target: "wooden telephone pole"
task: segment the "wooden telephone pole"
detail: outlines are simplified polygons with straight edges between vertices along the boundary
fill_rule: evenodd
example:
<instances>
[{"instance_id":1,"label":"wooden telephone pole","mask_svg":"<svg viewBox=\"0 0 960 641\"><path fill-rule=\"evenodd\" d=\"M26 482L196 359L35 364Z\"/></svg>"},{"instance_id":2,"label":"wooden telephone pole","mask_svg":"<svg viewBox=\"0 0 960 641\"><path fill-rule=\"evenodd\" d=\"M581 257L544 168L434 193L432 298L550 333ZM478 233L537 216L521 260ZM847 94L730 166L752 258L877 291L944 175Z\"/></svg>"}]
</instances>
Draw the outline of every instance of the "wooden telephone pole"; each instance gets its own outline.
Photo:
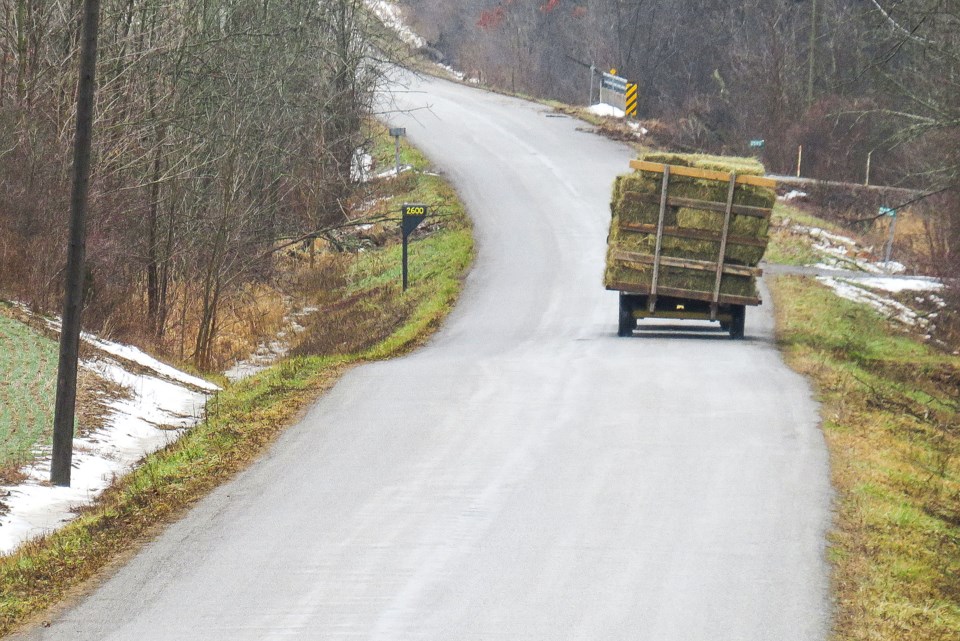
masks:
<instances>
[{"instance_id":1,"label":"wooden telephone pole","mask_svg":"<svg viewBox=\"0 0 960 641\"><path fill-rule=\"evenodd\" d=\"M100 4L99 0L84 0L83 21L77 102L77 116L72 177L71 215L57 382L51 470L51 483L58 486L70 486L76 398L78 357L83 293L86 229L95 91L95 80Z\"/></svg>"},{"instance_id":2,"label":"wooden telephone pole","mask_svg":"<svg viewBox=\"0 0 960 641\"><path fill-rule=\"evenodd\" d=\"M807 97L807 108L813 105L815 94L815 77L816 53L818 34L819 13L818 12L818 0L812 0L811 5L811 21L809 37Z\"/></svg>"}]
</instances>

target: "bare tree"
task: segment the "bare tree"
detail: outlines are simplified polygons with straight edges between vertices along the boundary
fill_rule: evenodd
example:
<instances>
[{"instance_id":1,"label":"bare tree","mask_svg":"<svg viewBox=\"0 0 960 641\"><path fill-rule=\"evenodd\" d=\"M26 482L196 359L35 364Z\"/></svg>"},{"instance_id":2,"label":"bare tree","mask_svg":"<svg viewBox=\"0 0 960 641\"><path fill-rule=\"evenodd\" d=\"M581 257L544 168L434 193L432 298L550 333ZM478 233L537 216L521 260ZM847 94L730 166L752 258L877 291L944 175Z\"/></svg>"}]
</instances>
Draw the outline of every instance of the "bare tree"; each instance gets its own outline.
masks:
<instances>
[{"instance_id":1,"label":"bare tree","mask_svg":"<svg viewBox=\"0 0 960 641\"><path fill-rule=\"evenodd\" d=\"M179 344L192 346L183 353L203 368L212 364L221 302L243 284L270 277L269 247L280 237L294 236L343 219L346 198L351 188L350 161L363 139L361 126L382 68L378 28L359 0L207 0L199 4L176 0L103 0L96 126L99 132L93 166L86 302L90 324L103 330L147 335L164 344L172 327L179 329ZM74 119L72 71L77 61L79 3L54 0L0 0L0 281L0 289L42 308L56 309L63 253L59 230L64 229L69 141Z\"/></svg>"}]
</instances>

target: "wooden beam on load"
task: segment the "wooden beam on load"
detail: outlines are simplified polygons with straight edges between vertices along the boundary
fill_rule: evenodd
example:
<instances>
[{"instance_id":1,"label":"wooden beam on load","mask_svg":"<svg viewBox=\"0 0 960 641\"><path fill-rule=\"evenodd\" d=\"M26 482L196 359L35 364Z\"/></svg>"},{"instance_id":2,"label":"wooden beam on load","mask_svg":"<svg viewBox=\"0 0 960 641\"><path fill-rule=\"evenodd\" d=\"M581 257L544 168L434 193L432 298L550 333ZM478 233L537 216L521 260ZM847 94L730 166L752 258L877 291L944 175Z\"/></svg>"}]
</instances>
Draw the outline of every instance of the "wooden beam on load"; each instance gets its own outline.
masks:
<instances>
[{"instance_id":1,"label":"wooden beam on load","mask_svg":"<svg viewBox=\"0 0 960 641\"><path fill-rule=\"evenodd\" d=\"M667 206L684 208L721 213L726 213L726 202L705 201L693 199L668 196ZM769 219L772 213L772 209L745 205L733 205L733 214ZM632 194L641 202L648 204L660 205L660 195L631 191L626 192Z\"/></svg>"},{"instance_id":2,"label":"wooden beam on load","mask_svg":"<svg viewBox=\"0 0 960 641\"><path fill-rule=\"evenodd\" d=\"M671 166L666 166L663 172L661 190L661 195L659 209L659 215L657 227L655 253L653 260L654 269L652 278L651 293L648 303L649 311L654 312L656 305L657 290L661 260L662 243L663 235L663 230L666 212L668 208L668 192L671 173Z\"/></svg>"},{"instance_id":3,"label":"wooden beam on load","mask_svg":"<svg viewBox=\"0 0 960 641\"><path fill-rule=\"evenodd\" d=\"M728 182L732 173L674 165L670 165L672 175ZM742 185L749 185L773 189L776 188L776 181L767 177L748 175L741 175L737 177L736 183ZM630 165L634 170L662 173L666 165L647 161L631 160Z\"/></svg>"},{"instance_id":4,"label":"wooden beam on load","mask_svg":"<svg viewBox=\"0 0 960 641\"><path fill-rule=\"evenodd\" d=\"M696 300L711 302L713 297L711 292L706 292L665 287L660 287L658 292L661 296L681 299ZM649 286L644 286L623 282L611 282L606 285L606 290L623 292L628 294L643 295L649 294ZM755 306L762 304L762 300L758 297L731 295L721 293L719 304L746 305Z\"/></svg>"},{"instance_id":5,"label":"wooden beam on load","mask_svg":"<svg viewBox=\"0 0 960 641\"><path fill-rule=\"evenodd\" d=\"M726 248L728 240L730 226L733 214L733 202L735 194L736 182L737 176L732 173L729 179L729 188L722 234L722 238L719 251L716 273L715 288L711 315L715 317L716 311L716 305L719 301L720 290L722 277L724 273L724 265L726 261Z\"/></svg>"},{"instance_id":6,"label":"wooden beam on load","mask_svg":"<svg viewBox=\"0 0 960 641\"><path fill-rule=\"evenodd\" d=\"M671 226L664 226L662 235L672 237L707 241L720 243L721 239L721 232L686 228ZM621 220L618 225L621 230L638 233L653 234L657 233L657 225L651 224L643 224L626 222ZM769 239L760 239L753 237L729 236L727 244L761 247L767 247Z\"/></svg>"},{"instance_id":7,"label":"wooden beam on load","mask_svg":"<svg viewBox=\"0 0 960 641\"><path fill-rule=\"evenodd\" d=\"M718 263L714 261L706 261L690 259L683 259L661 256L659 260L662 265L672 267L705 271L716 271ZM611 259L628 263L634 263L640 265L652 265L655 257L645 254L620 250L614 250L611 254ZM763 272L761 268L736 265L724 264L722 274L749 277L761 277Z\"/></svg>"}]
</instances>

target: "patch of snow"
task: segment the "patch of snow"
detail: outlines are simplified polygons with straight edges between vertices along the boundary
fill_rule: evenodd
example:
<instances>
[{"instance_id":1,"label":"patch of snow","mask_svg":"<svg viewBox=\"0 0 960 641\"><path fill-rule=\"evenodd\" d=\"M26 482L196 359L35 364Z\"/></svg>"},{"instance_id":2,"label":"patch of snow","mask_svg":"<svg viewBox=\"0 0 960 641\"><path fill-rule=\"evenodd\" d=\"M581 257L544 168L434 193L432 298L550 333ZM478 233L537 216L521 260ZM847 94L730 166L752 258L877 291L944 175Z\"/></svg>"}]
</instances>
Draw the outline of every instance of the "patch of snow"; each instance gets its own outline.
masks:
<instances>
[{"instance_id":1,"label":"patch of snow","mask_svg":"<svg viewBox=\"0 0 960 641\"><path fill-rule=\"evenodd\" d=\"M885 273L890 274L902 274L907 271L907 267L901 263L894 261L887 262L879 262L874 264Z\"/></svg>"},{"instance_id":2,"label":"patch of snow","mask_svg":"<svg viewBox=\"0 0 960 641\"><path fill-rule=\"evenodd\" d=\"M864 258L872 250L861 248L855 239L816 228L796 225L793 230L808 235L814 240L812 247L826 259L814 267L830 270L841 268L857 270L865 275L848 278L834 276L817 278L829 286L838 296L872 307L885 317L909 327L928 332L934 329L933 321L938 314L920 312L894 299L889 295L904 292L938 292L944 288L944 283L936 278L897 276L907 271L906 265L896 262L873 262ZM934 293L929 293L925 296L914 297L918 305L932 304L938 308L945 306L942 298Z\"/></svg>"},{"instance_id":3,"label":"patch of snow","mask_svg":"<svg viewBox=\"0 0 960 641\"><path fill-rule=\"evenodd\" d=\"M595 115L609 117L623 118L625 115L624 111L611 105L604 103L598 103L587 108L588 112Z\"/></svg>"},{"instance_id":4,"label":"patch of snow","mask_svg":"<svg viewBox=\"0 0 960 641\"><path fill-rule=\"evenodd\" d=\"M465 77L464 73L459 71L448 65L440 63L435 63L437 67L441 68L449 73L459 80L463 81Z\"/></svg>"},{"instance_id":5,"label":"patch of snow","mask_svg":"<svg viewBox=\"0 0 960 641\"><path fill-rule=\"evenodd\" d=\"M414 32L403 22L400 8L394 3L388 0L365 0L367 5L380 20L388 27L396 32L404 42L414 47L423 47L427 44L426 40Z\"/></svg>"},{"instance_id":6,"label":"patch of snow","mask_svg":"<svg viewBox=\"0 0 960 641\"><path fill-rule=\"evenodd\" d=\"M799 230L804 231L812 238L822 240L826 240L831 242L848 246L854 246L858 243L856 240L849 237L832 233L820 228L814 227L806 227L798 226Z\"/></svg>"},{"instance_id":7,"label":"patch of snow","mask_svg":"<svg viewBox=\"0 0 960 641\"><path fill-rule=\"evenodd\" d=\"M355 151L351 164L351 181L359 183L367 181L373 166L373 160L372 156L361 149Z\"/></svg>"},{"instance_id":8,"label":"patch of snow","mask_svg":"<svg viewBox=\"0 0 960 641\"><path fill-rule=\"evenodd\" d=\"M81 339L86 343L114 357L140 366L150 370L161 377L202 390L212 393L221 390L219 386L199 377L191 375L162 362L136 347L105 340L87 332L81 332ZM59 333L61 328L61 322L59 318L49 319L43 318L44 323L55 332ZM33 315L29 309L23 306L22 310L27 313Z\"/></svg>"},{"instance_id":9,"label":"patch of snow","mask_svg":"<svg viewBox=\"0 0 960 641\"><path fill-rule=\"evenodd\" d=\"M35 464L24 470L28 480L18 485L0 487L0 496L9 511L0 518L0 555L9 553L26 540L48 533L77 516L76 509L91 502L118 476L130 471L145 456L172 443L201 419L211 385L204 380L202 387L192 381L185 387L180 379L200 381L182 372L169 373L169 366L160 367L123 346L100 340L125 360L143 359L142 365L154 371L163 370L163 377L146 374L134 374L124 369L121 362L107 356L82 363L82 366L123 387L130 396L108 402L109 413L102 428L85 435L75 437L70 488L49 486L50 457L48 452Z\"/></svg>"},{"instance_id":10,"label":"patch of snow","mask_svg":"<svg viewBox=\"0 0 960 641\"><path fill-rule=\"evenodd\" d=\"M181 371L158 360L134 346L125 345L101 339L84 331L81 335L85 342L109 354L144 367L168 379L210 392L219 391L219 387L213 383Z\"/></svg>"},{"instance_id":11,"label":"patch of snow","mask_svg":"<svg viewBox=\"0 0 960 641\"><path fill-rule=\"evenodd\" d=\"M370 177L370 180L384 179L388 178L395 177L399 175L397 169L394 165L391 169L381 172ZM412 165L400 165L399 173L404 173L413 169Z\"/></svg>"},{"instance_id":12,"label":"patch of snow","mask_svg":"<svg viewBox=\"0 0 960 641\"><path fill-rule=\"evenodd\" d=\"M260 344L255 352L249 357L236 363L231 368L224 372L224 376L233 382L248 378L267 369L289 353L290 346L288 340L290 332L282 330L272 339ZM293 334L300 334L306 328L297 321L320 310L315 307L304 307L304 308L285 317L284 322Z\"/></svg>"},{"instance_id":13,"label":"patch of snow","mask_svg":"<svg viewBox=\"0 0 960 641\"><path fill-rule=\"evenodd\" d=\"M799 233L808 235L815 240L812 247L833 262L825 264L817 265L829 269L843 268L852 269L877 274L901 273L906 270L904 266L896 262L884 263L875 263L857 256L864 253L854 238L832 233L816 227L807 227L800 225L794 225L793 230Z\"/></svg>"},{"instance_id":14,"label":"patch of snow","mask_svg":"<svg viewBox=\"0 0 960 641\"><path fill-rule=\"evenodd\" d=\"M920 276L912 277L871 275L847 279L861 286L893 293L899 293L905 291L941 291L944 287L943 282L936 278ZM837 266L833 264L819 263L812 267L827 270L836 270ZM925 302L925 298L917 297L917 303ZM930 295L930 299L940 299L936 295Z\"/></svg>"},{"instance_id":15,"label":"patch of snow","mask_svg":"<svg viewBox=\"0 0 960 641\"><path fill-rule=\"evenodd\" d=\"M808 197L808 193L798 190L793 190L782 196L778 199L788 202L794 200Z\"/></svg>"},{"instance_id":16,"label":"patch of snow","mask_svg":"<svg viewBox=\"0 0 960 641\"><path fill-rule=\"evenodd\" d=\"M880 295L858 286L858 281L836 278L829 278L821 277L817 279L829 286L835 293L843 298L870 306L887 318L895 320L907 326L925 328L929 325L928 319L919 316L917 312L905 305L887 297Z\"/></svg>"},{"instance_id":17,"label":"patch of snow","mask_svg":"<svg viewBox=\"0 0 960 641\"><path fill-rule=\"evenodd\" d=\"M939 291L945 286L938 279L926 277L906 278L893 278L875 277L871 276L863 279L857 279L857 283L867 287L892 293L897 293L905 291ZM921 296L916 302L925 302Z\"/></svg>"}]
</instances>

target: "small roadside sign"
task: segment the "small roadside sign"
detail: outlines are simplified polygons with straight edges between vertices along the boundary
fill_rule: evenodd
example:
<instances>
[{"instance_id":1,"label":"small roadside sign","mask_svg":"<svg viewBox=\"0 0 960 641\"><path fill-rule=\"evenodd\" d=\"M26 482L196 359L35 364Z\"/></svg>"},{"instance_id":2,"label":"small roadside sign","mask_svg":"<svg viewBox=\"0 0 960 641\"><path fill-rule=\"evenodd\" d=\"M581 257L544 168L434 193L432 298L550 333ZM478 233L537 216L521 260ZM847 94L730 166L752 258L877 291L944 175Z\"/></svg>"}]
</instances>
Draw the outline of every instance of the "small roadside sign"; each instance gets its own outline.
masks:
<instances>
[{"instance_id":1,"label":"small roadside sign","mask_svg":"<svg viewBox=\"0 0 960 641\"><path fill-rule=\"evenodd\" d=\"M765 139L754 139L749 142L749 148L764 148L765 144Z\"/></svg>"},{"instance_id":2,"label":"small roadside sign","mask_svg":"<svg viewBox=\"0 0 960 641\"><path fill-rule=\"evenodd\" d=\"M879 207L879 215L883 216L896 217L896 210L892 208L884 206Z\"/></svg>"},{"instance_id":3,"label":"small roadside sign","mask_svg":"<svg viewBox=\"0 0 960 641\"><path fill-rule=\"evenodd\" d=\"M610 90L621 94L625 94L627 90L627 86L628 82L626 78L621 77L614 74L603 72L601 83L602 88Z\"/></svg>"},{"instance_id":4,"label":"small roadside sign","mask_svg":"<svg viewBox=\"0 0 960 641\"><path fill-rule=\"evenodd\" d=\"M404 203L401 208L402 254L402 281L403 289L406 290L408 286L408 239L410 234L425 220L429 213L429 209L426 204L418 203Z\"/></svg>"},{"instance_id":5,"label":"small roadside sign","mask_svg":"<svg viewBox=\"0 0 960 641\"><path fill-rule=\"evenodd\" d=\"M421 224L428 214L428 206L424 204L416 203L414 204L404 204L401 211L402 215L402 229L404 236L408 236Z\"/></svg>"}]
</instances>

